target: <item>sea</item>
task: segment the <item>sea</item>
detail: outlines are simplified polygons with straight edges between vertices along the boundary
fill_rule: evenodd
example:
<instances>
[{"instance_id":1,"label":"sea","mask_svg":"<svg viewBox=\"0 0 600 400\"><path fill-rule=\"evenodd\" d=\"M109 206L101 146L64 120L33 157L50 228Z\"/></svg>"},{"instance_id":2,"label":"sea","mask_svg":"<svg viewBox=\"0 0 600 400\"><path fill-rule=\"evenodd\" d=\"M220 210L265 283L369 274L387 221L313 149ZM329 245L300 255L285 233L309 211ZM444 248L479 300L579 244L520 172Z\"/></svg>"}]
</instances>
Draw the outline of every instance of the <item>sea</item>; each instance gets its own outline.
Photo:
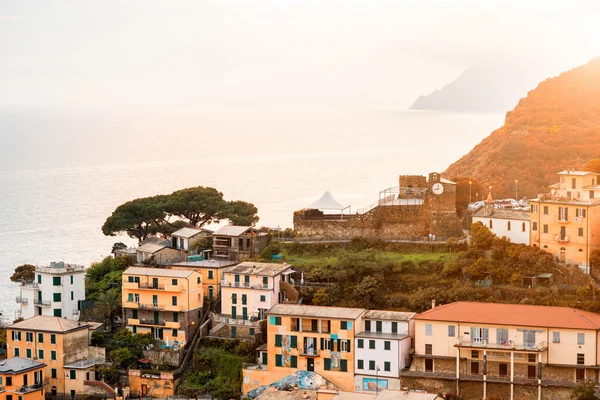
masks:
<instances>
[{"instance_id":1,"label":"sea","mask_svg":"<svg viewBox=\"0 0 600 400\"><path fill-rule=\"evenodd\" d=\"M221 191L227 200L246 200L258 206L260 220L257 226L292 227L292 213L309 205L327 191L353 211L378 201L378 191L398 185L399 174L425 174L443 171L504 122L504 114L393 110L331 111L244 110L240 111L144 110L77 110L5 107L0 109L0 281L0 310L4 322L13 320L18 309L15 299L19 292L18 285L8 280L15 267L22 264L47 265L54 260L88 266L110 254L112 244L118 241L134 246L135 241L127 237L106 237L101 230L102 224L118 205L129 200L195 186L212 186Z\"/></svg>"}]
</instances>

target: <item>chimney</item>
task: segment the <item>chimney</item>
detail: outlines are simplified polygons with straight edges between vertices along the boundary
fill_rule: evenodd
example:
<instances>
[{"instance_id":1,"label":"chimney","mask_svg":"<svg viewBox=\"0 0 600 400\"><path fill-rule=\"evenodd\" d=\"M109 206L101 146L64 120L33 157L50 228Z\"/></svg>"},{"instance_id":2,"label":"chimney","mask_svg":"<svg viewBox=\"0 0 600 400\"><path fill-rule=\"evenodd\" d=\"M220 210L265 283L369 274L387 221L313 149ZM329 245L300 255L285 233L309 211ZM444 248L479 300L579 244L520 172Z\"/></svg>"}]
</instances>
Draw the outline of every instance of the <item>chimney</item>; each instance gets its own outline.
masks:
<instances>
[{"instance_id":1,"label":"chimney","mask_svg":"<svg viewBox=\"0 0 600 400\"><path fill-rule=\"evenodd\" d=\"M436 303L435 299L432 299L431 302L431 309L434 309L436 307Z\"/></svg>"}]
</instances>

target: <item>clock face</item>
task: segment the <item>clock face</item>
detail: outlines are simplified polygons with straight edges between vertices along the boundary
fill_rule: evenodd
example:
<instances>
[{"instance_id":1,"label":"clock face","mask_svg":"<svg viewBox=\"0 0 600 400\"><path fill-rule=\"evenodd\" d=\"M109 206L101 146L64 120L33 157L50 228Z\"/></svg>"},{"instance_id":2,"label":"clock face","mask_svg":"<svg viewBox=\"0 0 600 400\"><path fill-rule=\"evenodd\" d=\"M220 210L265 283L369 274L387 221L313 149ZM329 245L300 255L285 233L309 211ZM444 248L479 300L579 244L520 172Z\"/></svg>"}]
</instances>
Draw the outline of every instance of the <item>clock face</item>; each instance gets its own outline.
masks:
<instances>
[{"instance_id":1,"label":"clock face","mask_svg":"<svg viewBox=\"0 0 600 400\"><path fill-rule=\"evenodd\" d=\"M437 195L438 195L442 194L444 190L444 186L440 183L435 183L432 187L432 192Z\"/></svg>"}]
</instances>

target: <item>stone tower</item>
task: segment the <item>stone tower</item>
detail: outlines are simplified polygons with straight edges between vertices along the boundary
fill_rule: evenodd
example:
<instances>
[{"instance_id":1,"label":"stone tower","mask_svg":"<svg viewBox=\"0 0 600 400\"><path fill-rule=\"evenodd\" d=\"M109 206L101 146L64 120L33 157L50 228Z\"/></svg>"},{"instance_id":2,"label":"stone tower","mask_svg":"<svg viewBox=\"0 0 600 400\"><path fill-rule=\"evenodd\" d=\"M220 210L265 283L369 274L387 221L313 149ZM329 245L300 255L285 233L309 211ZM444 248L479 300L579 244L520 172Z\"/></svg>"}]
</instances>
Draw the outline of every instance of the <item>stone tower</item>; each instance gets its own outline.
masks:
<instances>
[{"instance_id":1,"label":"stone tower","mask_svg":"<svg viewBox=\"0 0 600 400\"><path fill-rule=\"evenodd\" d=\"M463 233L458 218L456 211L456 184L448 180L442 178L440 174L435 172L429 174L427 195L424 204L429 213L430 225L430 232L439 237L461 237Z\"/></svg>"}]
</instances>

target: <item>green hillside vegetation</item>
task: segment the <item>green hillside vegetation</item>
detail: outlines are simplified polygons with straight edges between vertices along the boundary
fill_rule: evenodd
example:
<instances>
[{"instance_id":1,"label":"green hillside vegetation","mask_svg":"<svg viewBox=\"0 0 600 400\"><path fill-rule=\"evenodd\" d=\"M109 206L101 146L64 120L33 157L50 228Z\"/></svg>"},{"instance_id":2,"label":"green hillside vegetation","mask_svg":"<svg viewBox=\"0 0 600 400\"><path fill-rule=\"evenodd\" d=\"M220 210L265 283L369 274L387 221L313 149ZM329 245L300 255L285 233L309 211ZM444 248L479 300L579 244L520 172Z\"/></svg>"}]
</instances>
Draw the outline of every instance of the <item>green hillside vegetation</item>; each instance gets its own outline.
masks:
<instances>
[{"instance_id":1,"label":"green hillside vegetation","mask_svg":"<svg viewBox=\"0 0 600 400\"><path fill-rule=\"evenodd\" d=\"M600 152L600 58L596 58L584 65L542 82L524 98L520 100L515 108L507 113L504 125L485 139L466 155L449 167L444 174L448 178L465 175L474 177L486 186L491 184L496 197L513 197L515 193L515 179L518 179L519 194L531 196L546 192L546 188L557 181L556 173L569 168L582 169L590 159L597 158Z\"/></svg>"}]
</instances>

